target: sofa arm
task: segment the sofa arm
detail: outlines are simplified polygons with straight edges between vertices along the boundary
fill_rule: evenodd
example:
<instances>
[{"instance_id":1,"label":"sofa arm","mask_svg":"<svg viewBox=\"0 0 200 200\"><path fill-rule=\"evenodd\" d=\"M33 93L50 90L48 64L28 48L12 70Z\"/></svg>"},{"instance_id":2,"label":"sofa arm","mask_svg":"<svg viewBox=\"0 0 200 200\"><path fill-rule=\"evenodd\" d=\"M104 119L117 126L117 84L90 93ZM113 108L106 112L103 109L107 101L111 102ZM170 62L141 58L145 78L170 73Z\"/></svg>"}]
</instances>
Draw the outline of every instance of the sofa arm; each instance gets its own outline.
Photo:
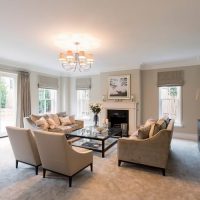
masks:
<instances>
[{"instance_id":1,"label":"sofa arm","mask_svg":"<svg viewBox=\"0 0 200 200\"><path fill-rule=\"evenodd\" d=\"M84 121L82 120L75 120L75 123L78 124L79 129L83 128L84 126Z\"/></svg>"},{"instance_id":2,"label":"sofa arm","mask_svg":"<svg viewBox=\"0 0 200 200\"><path fill-rule=\"evenodd\" d=\"M166 130L162 130L151 138L145 139L136 139L138 140L127 138L120 138L118 141L118 160L130 162L143 164L162 168L165 168L167 163L170 146L170 138L171 132L165 129Z\"/></svg>"}]
</instances>

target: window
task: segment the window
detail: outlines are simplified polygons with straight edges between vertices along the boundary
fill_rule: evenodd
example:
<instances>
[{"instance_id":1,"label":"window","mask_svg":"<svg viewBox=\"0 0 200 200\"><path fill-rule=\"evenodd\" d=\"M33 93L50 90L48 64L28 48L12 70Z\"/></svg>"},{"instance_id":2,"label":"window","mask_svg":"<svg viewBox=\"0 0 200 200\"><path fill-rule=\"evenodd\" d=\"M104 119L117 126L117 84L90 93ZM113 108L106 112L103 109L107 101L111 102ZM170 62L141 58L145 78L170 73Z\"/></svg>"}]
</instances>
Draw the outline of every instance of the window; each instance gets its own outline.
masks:
<instances>
[{"instance_id":1,"label":"window","mask_svg":"<svg viewBox=\"0 0 200 200\"><path fill-rule=\"evenodd\" d=\"M3 72L0 71L0 137L8 136L7 135L6 128L4 127L9 126L16 126L17 102L17 98L12 98L17 96L17 74L15 74Z\"/></svg>"},{"instance_id":2,"label":"window","mask_svg":"<svg viewBox=\"0 0 200 200\"><path fill-rule=\"evenodd\" d=\"M172 119L175 119L175 125L177 126L181 126L182 124L181 115L182 110L180 109L182 108L181 103L182 105L181 96L182 96L181 91L181 86L172 86L170 87L159 87L159 116L161 117L167 115Z\"/></svg>"},{"instance_id":3,"label":"window","mask_svg":"<svg viewBox=\"0 0 200 200\"><path fill-rule=\"evenodd\" d=\"M56 110L57 106L57 90L49 89L39 88L39 113L43 114L46 113L55 113L57 109Z\"/></svg>"},{"instance_id":4,"label":"window","mask_svg":"<svg viewBox=\"0 0 200 200\"><path fill-rule=\"evenodd\" d=\"M88 89L86 90L77 90L77 117L82 119L85 121L86 125L87 123L90 119L89 112L89 100L90 90Z\"/></svg>"}]
</instances>

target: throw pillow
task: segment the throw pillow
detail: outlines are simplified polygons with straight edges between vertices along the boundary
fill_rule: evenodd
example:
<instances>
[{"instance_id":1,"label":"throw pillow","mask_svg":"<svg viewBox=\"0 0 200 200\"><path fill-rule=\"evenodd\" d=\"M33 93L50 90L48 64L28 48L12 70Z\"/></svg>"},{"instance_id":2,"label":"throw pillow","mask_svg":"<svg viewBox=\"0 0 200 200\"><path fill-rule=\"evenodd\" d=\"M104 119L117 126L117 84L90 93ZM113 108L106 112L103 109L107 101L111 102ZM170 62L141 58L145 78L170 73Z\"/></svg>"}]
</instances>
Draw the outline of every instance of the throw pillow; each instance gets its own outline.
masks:
<instances>
[{"instance_id":1,"label":"throw pillow","mask_svg":"<svg viewBox=\"0 0 200 200\"><path fill-rule=\"evenodd\" d=\"M31 120L35 123L37 123L35 122L41 118L41 116L35 115L31 114L33 115L30 115Z\"/></svg>"},{"instance_id":2,"label":"throw pillow","mask_svg":"<svg viewBox=\"0 0 200 200\"><path fill-rule=\"evenodd\" d=\"M161 129L159 124L157 123L153 123L155 124L151 124L151 128L149 134L149 136L150 138L159 132L160 130Z\"/></svg>"},{"instance_id":3,"label":"throw pillow","mask_svg":"<svg viewBox=\"0 0 200 200\"><path fill-rule=\"evenodd\" d=\"M151 125L148 126L144 127L143 127L139 129L138 130L138 138L140 139L144 139L149 138L149 134L151 127Z\"/></svg>"},{"instance_id":4,"label":"throw pillow","mask_svg":"<svg viewBox=\"0 0 200 200\"><path fill-rule=\"evenodd\" d=\"M58 127L58 124L57 126L55 122L52 118L48 118L47 121L49 125L50 129L54 129Z\"/></svg>"},{"instance_id":5,"label":"throw pillow","mask_svg":"<svg viewBox=\"0 0 200 200\"><path fill-rule=\"evenodd\" d=\"M38 127L44 130L48 130L49 126L49 125L44 117L42 117L38 120L36 120L36 123L35 121L37 127Z\"/></svg>"},{"instance_id":6,"label":"throw pillow","mask_svg":"<svg viewBox=\"0 0 200 200\"><path fill-rule=\"evenodd\" d=\"M70 116L65 116L67 117L59 117L60 120L62 125L64 126L69 125L73 124L72 123L69 117Z\"/></svg>"},{"instance_id":7,"label":"throw pillow","mask_svg":"<svg viewBox=\"0 0 200 200\"><path fill-rule=\"evenodd\" d=\"M58 115L56 114L49 114L49 116L48 114L49 118L53 119L56 125L59 126L60 125L60 121Z\"/></svg>"},{"instance_id":8,"label":"throw pillow","mask_svg":"<svg viewBox=\"0 0 200 200\"><path fill-rule=\"evenodd\" d=\"M70 116L69 117L69 118L72 124L73 124L77 123L75 121L75 117L76 116L72 115Z\"/></svg>"},{"instance_id":9,"label":"throw pillow","mask_svg":"<svg viewBox=\"0 0 200 200\"><path fill-rule=\"evenodd\" d=\"M159 124L161 129L166 129L167 128L167 124L163 118L160 119L155 123Z\"/></svg>"}]
</instances>

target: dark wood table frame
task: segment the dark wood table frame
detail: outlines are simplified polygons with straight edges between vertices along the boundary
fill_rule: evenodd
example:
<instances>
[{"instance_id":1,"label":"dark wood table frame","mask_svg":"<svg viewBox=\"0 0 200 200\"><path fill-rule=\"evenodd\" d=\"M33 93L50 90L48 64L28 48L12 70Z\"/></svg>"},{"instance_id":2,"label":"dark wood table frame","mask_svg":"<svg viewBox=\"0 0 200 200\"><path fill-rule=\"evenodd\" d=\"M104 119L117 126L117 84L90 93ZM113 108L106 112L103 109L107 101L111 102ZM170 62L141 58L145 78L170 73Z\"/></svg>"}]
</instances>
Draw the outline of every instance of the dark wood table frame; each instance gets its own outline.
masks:
<instances>
[{"instance_id":1,"label":"dark wood table frame","mask_svg":"<svg viewBox=\"0 0 200 200\"><path fill-rule=\"evenodd\" d=\"M97 152L101 152L102 154L102 158L106 157L105 156L105 152L109 149L114 145L116 144L118 140L115 138L111 144L109 144L105 149L105 141L110 138L113 138L114 139L112 136L113 135L108 135L104 138L98 138L90 136L82 135L78 135L73 133L76 131L73 132L68 135L71 137L79 137L83 139L83 138L88 139L97 140L102 142L101 145L102 143L101 147L102 147L100 151L100 149L96 149L88 146L83 146L83 148L86 148ZM73 146L77 146L80 147L82 146L76 145L75 145L72 143Z\"/></svg>"}]
</instances>

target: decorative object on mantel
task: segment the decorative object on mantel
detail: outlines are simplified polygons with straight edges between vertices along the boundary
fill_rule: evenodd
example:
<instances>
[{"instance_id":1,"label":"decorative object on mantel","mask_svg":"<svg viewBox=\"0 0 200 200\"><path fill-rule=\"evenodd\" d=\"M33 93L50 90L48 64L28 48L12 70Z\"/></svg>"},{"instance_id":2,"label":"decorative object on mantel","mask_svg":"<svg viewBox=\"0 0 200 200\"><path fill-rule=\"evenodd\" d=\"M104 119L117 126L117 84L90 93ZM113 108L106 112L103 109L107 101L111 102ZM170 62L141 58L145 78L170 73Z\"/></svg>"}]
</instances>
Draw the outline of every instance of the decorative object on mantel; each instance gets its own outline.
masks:
<instances>
[{"instance_id":1,"label":"decorative object on mantel","mask_svg":"<svg viewBox=\"0 0 200 200\"><path fill-rule=\"evenodd\" d=\"M89 105L90 109L94 114L94 124L95 122L94 126L97 126L98 125L99 117L98 115L101 111L102 107L100 103L93 103L95 104L91 104Z\"/></svg>"},{"instance_id":2,"label":"decorative object on mantel","mask_svg":"<svg viewBox=\"0 0 200 200\"><path fill-rule=\"evenodd\" d=\"M61 64L62 67L67 71L74 71L74 73L77 69L81 72L84 71L89 70L94 62L93 56L91 53L87 53L84 51L80 51L79 48L80 43L79 42L75 42L74 44L76 47L76 51L68 50L64 53L65 52L61 52L59 56L59 60Z\"/></svg>"},{"instance_id":3,"label":"decorative object on mantel","mask_svg":"<svg viewBox=\"0 0 200 200\"><path fill-rule=\"evenodd\" d=\"M109 76L108 79L108 99L130 99L130 75L121 75L117 76Z\"/></svg>"},{"instance_id":4,"label":"decorative object on mantel","mask_svg":"<svg viewBox=\"0 0 200 200\"><path fill-rule=\"evenodd\" d=\"M102 95L102 101L105 102L106 100L106 95Z\"/></svg>"},{"instance_id":5,"label":"decorative object on mantel","mask_svg":"<svg viewBox=\"0 0 200 200\"><path fill-rule=\"evenodd\" d=\"M135 100L135 95L133 93L131 96L131 101L134 102Z\"/></svg>"}]
</instances>

